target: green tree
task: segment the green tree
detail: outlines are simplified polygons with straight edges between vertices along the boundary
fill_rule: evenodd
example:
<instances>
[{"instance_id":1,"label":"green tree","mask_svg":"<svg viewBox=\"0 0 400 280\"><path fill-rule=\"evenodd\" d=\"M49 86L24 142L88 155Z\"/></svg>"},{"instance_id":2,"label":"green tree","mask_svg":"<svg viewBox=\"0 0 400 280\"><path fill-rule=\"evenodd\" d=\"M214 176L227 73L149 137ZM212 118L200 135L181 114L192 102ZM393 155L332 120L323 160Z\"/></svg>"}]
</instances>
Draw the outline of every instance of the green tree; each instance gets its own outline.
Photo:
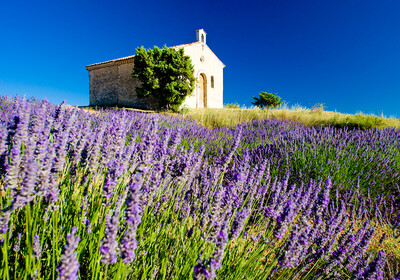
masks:
<instances>
[{"instance_id":1,"label":"green tree","mask_svg":"<svg viewBox=\"0 0 400 280\"><path fill-rule=\"evenodd\" d=\"M280 106L284 101L282 100L281 102L281 98L275 94L271 93L264 92L260 92L259 97L253 97L255 100L252 104L260 108L266 107L269 108L276 108Z\"/></svg>"},{"instance_id":2,"label":"green tree","mask_svg":"<svg viewBox=\"0 0 400 280\"><path fill-rule=\"evenodd\" d=\"M134 65L132 77L137 78L141 81L141 86L135 89L139 98L143 98L149 96L154 96L157 100L160 109L170 109L177 110L184 101L186 97L192 93L195 87L195 82L193 66L189 56L185 56L183 49L176 50L165 47L161 49L155 46L153 49L146 50L143 46L136 49L136 54L134 58Z\"/></svg>"}]
</instances>

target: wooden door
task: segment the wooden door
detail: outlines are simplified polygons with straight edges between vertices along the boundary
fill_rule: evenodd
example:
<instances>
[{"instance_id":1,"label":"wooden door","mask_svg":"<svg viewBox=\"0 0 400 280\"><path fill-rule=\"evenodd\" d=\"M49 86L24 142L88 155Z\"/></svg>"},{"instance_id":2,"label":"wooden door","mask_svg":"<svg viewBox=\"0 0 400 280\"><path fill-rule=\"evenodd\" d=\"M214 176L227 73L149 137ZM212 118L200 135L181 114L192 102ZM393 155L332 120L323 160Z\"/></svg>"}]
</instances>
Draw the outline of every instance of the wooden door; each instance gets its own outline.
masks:
<instances>
[{"instance_id":1,"label":"wooden door","mask_svg":"<svg viewBox=\"0 0 400 280\"><path fill-rule=\"evenodd\" d=\"M207 106L207 82L205 74L201 73L199 77L199 96L198 107L201 108L206 108Z\"/></svg>"}]
</instances>

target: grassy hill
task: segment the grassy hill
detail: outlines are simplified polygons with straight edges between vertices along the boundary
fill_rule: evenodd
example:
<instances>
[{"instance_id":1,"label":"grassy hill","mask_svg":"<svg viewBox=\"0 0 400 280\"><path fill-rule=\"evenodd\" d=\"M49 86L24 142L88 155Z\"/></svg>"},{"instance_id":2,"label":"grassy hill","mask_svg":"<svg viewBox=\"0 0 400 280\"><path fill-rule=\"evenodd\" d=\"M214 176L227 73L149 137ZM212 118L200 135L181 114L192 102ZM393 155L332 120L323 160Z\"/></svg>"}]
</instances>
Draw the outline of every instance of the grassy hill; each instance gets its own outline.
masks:
<instances>
[{"instance_id":1,"label":"grassy hill","mask_svg":"<svg viewBox=\"0 0 400 280\"><path fill-rule=\"evenodd\" d=\"M323 108L307 109L302 108L298 109L278 109L274 110L248 109L230 109L226 108L220 109L207 109L190 109L187 114L198 122L207 127L212 128L226 126L230 126L244 122L261 119L269 118L281 120L291 120L303 123L309 126L331 126L339 128L347 127L352 129L355 128L367 129L374 128L400 127L400 119L392 118L378 117L374 115L366 115L361 113L353 115L321 110Z\"/></svg>"}]
</instances>

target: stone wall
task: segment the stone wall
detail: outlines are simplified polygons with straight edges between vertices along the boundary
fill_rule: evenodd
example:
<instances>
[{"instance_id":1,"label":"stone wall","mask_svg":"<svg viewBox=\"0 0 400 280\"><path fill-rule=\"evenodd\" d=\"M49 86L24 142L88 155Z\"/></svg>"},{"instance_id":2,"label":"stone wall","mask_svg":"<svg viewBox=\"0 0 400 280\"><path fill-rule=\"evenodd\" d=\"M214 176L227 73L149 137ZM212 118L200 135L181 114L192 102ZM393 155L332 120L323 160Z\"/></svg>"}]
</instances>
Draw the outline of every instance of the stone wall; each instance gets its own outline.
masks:
<instances>
[{"instance_id":1,"label":"stone wall","mask_svg":"<svg viewBox=\"0 0 400 280\"><path fill-rule=\"evenodd\" d=\"M89 82L90 104L92 106L115 106L115 105L128 107L132 107L146 109L155 109L157 104L155 98L149 98L139 99L136 93L136 87L140 85L140 80L131 77L131 72L132 74L134 64L133 58L129 60L112 62L104 64L88 66L86 70L89 70Z\"/></svg>"},{"instance_id":2,"label":"stone wall","mask_svg":"<svg viewBox=\"0 0 400 280\"><path fill-rule=\"evenodd\" d=\"M109 66L111 67L106 67L89 70L89 87L90 101L90 105L94 106L97 105L102 105L109 106L116 105L118 101L118 94L117 96L118 84L114 82L118 79L118 73L117 66Z\"/></svg>"}]
</instances>

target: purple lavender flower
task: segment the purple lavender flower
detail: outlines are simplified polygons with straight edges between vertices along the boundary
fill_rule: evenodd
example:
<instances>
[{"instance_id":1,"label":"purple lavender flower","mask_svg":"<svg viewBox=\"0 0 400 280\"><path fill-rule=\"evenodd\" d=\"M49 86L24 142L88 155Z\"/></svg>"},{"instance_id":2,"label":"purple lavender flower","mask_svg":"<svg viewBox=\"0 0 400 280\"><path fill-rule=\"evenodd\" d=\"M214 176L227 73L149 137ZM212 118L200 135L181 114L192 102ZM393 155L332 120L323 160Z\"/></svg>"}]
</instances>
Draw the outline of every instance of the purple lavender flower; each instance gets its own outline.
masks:
<instances>
[{"instance_id":1,"label":"purple lavender flower","mask_svg":"<svg viewBox=\"0 0 400 280\"><path fill-rule=\"evenodd\" d=\"M92 228L91 223L89 219L86 219L85 223L86 227L86 232L87 234L91 234L92 232Z\"/></svg>"},{"instance_id":2,"label":"purple lavender flower","mask_svg":"<svg viewBox=\"0 0 400 280\"><path fill-rule=\"evenodd\" d=\"M214 242L216 242L220 232L221 226L224 221L225 214L223 210L223 201L225 193L225 189L224 189L223 185L219 185L218 190L215 194L214 196L214 200L212 206L212 212L210 217L211 223L212 228L210 236L209 241Z\"/></svg>"},{"instance_id":3,"label":"purple lavender flower","mask_svg":"<svg viewBox=\"0 0 400 280\"><path fill-rule=\"evenodd\" d=\"M346 262L346 266L350 271L354 271L355 267L355 266L360 259L361 259L365 252L368 246L371 241L375 231L373 227L372 227L368 229L367 228L363 237L360 242L356 245L350 256Z\"/></svg>"},{"instance_id":4,"label":"purple lavender flower","mask_svg":"<svg viewBox=\"0 0 400 280\"><path fill-rule=\"evenodd\" d=\"M378 252L378 257L376 258L365 267L360 269L355 273L354 274L354 279L360 280L362 279L375 280L379 280L383 279L384 272L384 268L386 263L386 258L385 254L383 250L382 250Z\"/></svg>"},{"instance_id":5,"label":"purple lavender flower","mask_svg":"<svg viewBox=\"0 0 400 280\"><path fill-rule=\"evenodd\" d=\"M99 159L101 147L104 137L105 129L106 131L107 122L103 121L104 122L101 122L95 134L94 141L92 144L88 162L88 166L91 172L94 172L97 168L99 164Z\"/></svg>"},{"instance_id":6,"label":"purple lavender flower","mask_svg":"<svg viewBox=\"0 0 400 280\"><path fill-rule=\"evenodd\" d=\"M263 178L263 176L265 181L269 180L270 175L269 172L269 161L268 159L264 159L260 164L257 169L256 173L252 186L259 186ZM264 174L266 173L266 175L264 178Z\"/></svg>"},{"instance_id":7,"label":"purple lavender flower","mask_svg":"<svg viewBox=\"0 0 400 280\"><path fill-rule=\"evenodd\" d=\"M299 264L297 263L299 262L298 258L299 250L300 251L297 245L299 236L299 227L296 223L293 228L291 232L291 235L283 252L282 256L278 259L281 266L284 267L294 267Z\"/></svg>"},{"instance_id":8,"label":"purple lavender flower","mask_svg":"<svg viewBox=\"0 0 400 280\"><path fill-rule=\"evenodd\" d=\"M281 190L283 186L283 184L279 182L277 182L277 178L275 178L275 180L272 185L271 190L272 192L271 197L269 201L269 205L266 209L265 211L265 215L268 217L276 218L277 217L276 208L278 205L278 198L279 200Z\"/></svg>"},{"instance_id":9,"label":"purple lavender flower","mask_svg":"<svg viewBox=\"0 0 400 280\"><path fill-rule=\"evenodd\" d=\"M156 139L159 138L157 134L157 130L159 126L159 122L158 117L154 117L151 121L151 123L149 127L149 132L144 135L143 136L143 140L141 146L141 162L146 165L150 164L154 155L153 154L156 147Z\"/></svg>"},{"instance_id":10,"label":"purple lavender flower","mask_svg":"<svg viewBox=\"0 0 400 280\"><path fill-rule=\"evenodd\" d=\"M22 160L20 148L21 148L21 144L22 143L19 142L15 143L11 151L11 158L9 163L6 167L6 173L4 179L5 183L5 188L13 190L17 188L18 186L19 179L20 175L20 165Z\"/></svg>"},{"instance_id":11,"label":"purple lavender flower","mask_svg":"<svg viewBox=\"0 0 400 280\"><path fill-rule=\"evenodd\" d=\"M122 238L120 247L121 249L121 257L124 263L131 263L135 258L135 249L137 248L136 231L138 226L141 222L141 218L142 212L140 206L140 189L143 182L141 181L143 180L141 176L136 176L130 186L130 193L126 203L127 206L125 212L126 223L126 227Z\"/></svg>"},{"instance_id":12,"label":"purple lavender flower","mask_svg":"<svg viewBox=\"0 0 400 280\"><path fill-rule=\"evenodd\" d=\"M162 138L161 136L162 142L158 145L157 149L157 153L158 155L157 159L164 159L164 157L167 153L168 145L172 135L172 132L173 130L167 127L163 127L160 129L164 129L162 131Z\"/></svg>"},{"instance_id":13,"label":"purple lavender flower","mask_svg":"<svg viewBox=\"0 0 400 280\"><path fill-rule=\"evenodd\" d=\"M0 165L0 170L4 168L5 155L7 152L7 142L8 132L5 125L2 123L0 123L0 160L1 158Z\"/></svg>"},{"instance_id":14,"label":"purple lavender flower","mask_svg":"<svg viewBox=\"0 0 400 280\"><path fill-rule=\"evenodd\" d=\"M53 162L53 160L55 156L55 149L53 145L49 141L48 144L43 152L42 158L40 163L38 184L37 185L36 190L36 194L41 197L48 197L51 191L51 187L56 188L52 185L50 185L51 181L50 179L51 175L51 170Z\"/></svg>"},{"instance_id":15,"label":"purple lavender flower","mask_svg":"<svg viewBox=\"0 0 400 280\"><path fill-rule=\"evenodd\" d=\"M60 259L60 262L57 268L58 276L57 280L71 280L78 279L79 263L77 258L77 254L76 250L80 241L80 237L74 234L77 232L77 227L72 227L71 233L67 234L67 243L64 248L64 251Z\"/></svg>"},{"instance_id":16,"label":"purple lavender flower","mask_svg":"<svg viewBox=\"0 0 400 280\"><path fill-rule=\"evenodd\" d=\"M324 275L328 275L343 262L343 260L347 257L348 253L352 251L355 245L355 237L352 233L353 229L353 223L352 226L348 229L346 233L338 239L338 248L329 256L329 260L328 261L329 265L324 269Z\"/></svg>"},{"instance_id":17,"label":"purple lavender flower","mask_svg":"<svg viewBox=\"0 0 400 280\"><path fill-rule=\"evenodd\" d=\"M51 172L49 176L49 185L48 189L46 193L46 199L50 202L56 202L59 196L60 192L60 190L58 186L57 179L58 176L57 173L53 172Z\"/></svg>"},{"instance_id":18,"label":"purple lavender flower","mask_svg":"<svg viewBox=\"0 0 400 280\"><path fill-rule=\"evenodd\" d=\"M247 208L246 207L243 211L239 212L237 212L233 221L231 229L229 236L229 239L233 239L239 236L240 233L243 228L244 222L250 214L250 210Z\"/></svg>"},{"instance_id":19,"label":"purple lavender flower","mask_svg":"<svg viewBox=\"0 0 400 280\"><path fill-rule=\"evenodd\" d=\"M40 242L40 238L38 234L35 234L34 239L33 246L33 250L35 254L36 259L39 260L41 258L42 252L42 248Z\"/></svg>"},{"instance_id":20,"label":"purple lavender flower","mask_svg":"<svg viewBox=\"0 0 400 280\"><path fill-rule=\"evenodd\" d=\"M100 251L102 255L101 261L106 264L111 264L117 262L117 254L116 250L118 246L117 238L119 219L119 215L120 213L118 209L116 209L112 216L109 214L107 214L105 226L105 235L101 242Z\"/></svg>"},{"instance_id":21,"label":"purple lavender flower","mask_svg":"<svg viewBox=\"0 0 400 280\"><path fill-rule=\"evenodd\" d=\"M69 135L74 123L75 123L76 115L75 109L70 116L63 121L63 129L57 132L57 136L56 155L54 162L53 161L52 171L56 173L62 171L64 167L65 159L67 152L67 147Z\"/></svg>"},{"instance_id":22,"label":"purple lavender flower","mask_svg":"<svg viewBox=\"0 0 400 280\"><path fill-rule=\"evenodd\" d=\"M33 134L36 139L36 141L39 136L39 133L43 132L44 128L46 124L47 108L48 110L49 106L48 100L44 99L38 104L38 105L32 117L32 123L30 128L30 132Z\"/></svg>"},{"instance_id":23,"label":"purple lavender flower","mask_svg":"<svg viewBox=\"0 0 400 280\"><path fill-rule=\"evenodd\" d=\"M193 276L195 280L202 280L204 275L205 279L211 279L210 276L211 276L208 270L207 269L206 265L199 259L198 262L194 268L194 276Z\"/></svg>"},{"instance_id":24,"label":"purple lavender flower","mask_svg":"<svg viewBox=\"0 0 400 280\"><path fill-rule=\"evenodd\" d=\"M221 266L223 258L226 245L227 241L228 243L227 224L225 223L221 226L221 230L218 235L217 238L215 245L216 245L213 255L210 261L210 279L212 279L216 278L216 270L218 270Z\"/></svg>"},{"instance_id":25,"label":"purple lavender flower","mask_svg":"<svg viewBox=\"0 0 400 280\"><path fill-rule=\"evenodd\" d=\"M305 207L303 210L302 221L307 221L311 215L313 211L317 208L318 196L321 190L322 184L321 182L315 183L314 181L310 181L310 182L307 186L309 190L308 191L310 195L308 198L306 205L305 203Z\"/></svg>"},{"instance_id":26,"label":"purple lavender flower","mask_svg":"<svg viewBox=\"0 0 400 280\"><path fill-rule=\"evenodd\" d=\"M291 199L289 199L286 204L284 211L280 217L278 217L277 224L274 230L274 234L276 238L280 239L284 236L290 223L292 223L296 213L295 205L293 203Z\"/></svg>"},{"instance_id":27,"label":"purple lavender flower","mask_svg":"<svg viewBox=\"0 0 400 280\"><path fill-rule=\"evenodd\" d=\"M320 217L327 207L329 202L329 195L332 184L331 180L329 179L325 181L325 187L319 197L317 206L316 207L316 215Z\"/></svg>"},{"instance_id":28,"label":"purple lavender flower","mask_svg":"<svg viewBox=\"0 0 400 280\"><path fill-rule=\"evenodd\" d=\"M341 201L340 208L337 212L336 215L332 215L330 219L326 222L326 229L317 240L318 248L317 252L314 259L318 259L323 257L331 251L332 247L341 231L343 230L347 222L347 214L345 217L345 209L343 201Z\"/></svg>"},{"instance_id":29,"label":"purple lavender flower","mask_svg":"<svg viewBox=\"0 0 400 280\"><path fill-rule=\"evenodd\" d=\"M31 111L31 107L25 99L24 98L21 102L21 106L18 110L18 114L15 119L15 126L16 124L15 134L12 140L13 140L14 143L19 142L19 143L26 142L28 138L28 131L30 115Z\"/></svg>"},{"instance_id":30,"label":"purple lavender flower","mask_svg":"<svg viewBox=\"0 0 400 280\"><path fill-rule=\"evenodd\" d=\"M11 217L12 209L9 209L1 213L0 220L0 233L2 234L6 233L8 229L9 223Z\"/></svg>"},{"instance_id":31,"label":"purple lavender flower","mask_svg":"<svg viewBox=\"0 0 400 280\"><path fill-rule=\"evenodd\" d=\"M168 154L171 156L174 155L177 148L181 141L181 129L178 128L172 138L172 140L169 146L167 153Z\"/></svg>"},{"instance_id":32,"label":"purple lavender flower","mask_svg":"<svg viewBox=\"0 0 400 280\"><path fill-rule=\"evenodd\" d=\"M32 158L25 163L25 175L24 177L21 185L19 194L16 194L16 195L13 202L12 208L15 209L23 207L26 204L34 199L35 193L35 188L37 176L37 171L38 169L36 161Z\"/></svg>"},{"instance_id":33,"label":"purple lavender flower","mask_svg":"<svg viewBox=\"0 0 400 280\"><path fill-rule=\"evenodd\" d=\"M107 175L104 185L103 190L103 195L107 201L114 195L114 190L117 184L117 180L113 174L115 172L110 170Z\"/></svg>"},{"instance_id":34,"label":"purple lavender flower","mask_svg":"<svg viewBox=\"0 0 400 280\"><path fill-rule=\"evenodd\" d=\"M222 159L222 170L225 171L233 156L239 146L241 139L243 130L241 126L240 128L239 126L237 134L235 137L235 141L231 147L229 153L223 157L225 158Z\"/></svg>"},{"instance_id":35,"label":"purple lavender flower","mask_svg":"<svg viewBox=\"0 0 400 280\"><path fill-rule=\"evenodd\" d=\"M13 250L17 253L18 253L20 249L20 245L22 234L20 233L18 233L18 239L13 248Z\"/></svg>"}]
</instances>

